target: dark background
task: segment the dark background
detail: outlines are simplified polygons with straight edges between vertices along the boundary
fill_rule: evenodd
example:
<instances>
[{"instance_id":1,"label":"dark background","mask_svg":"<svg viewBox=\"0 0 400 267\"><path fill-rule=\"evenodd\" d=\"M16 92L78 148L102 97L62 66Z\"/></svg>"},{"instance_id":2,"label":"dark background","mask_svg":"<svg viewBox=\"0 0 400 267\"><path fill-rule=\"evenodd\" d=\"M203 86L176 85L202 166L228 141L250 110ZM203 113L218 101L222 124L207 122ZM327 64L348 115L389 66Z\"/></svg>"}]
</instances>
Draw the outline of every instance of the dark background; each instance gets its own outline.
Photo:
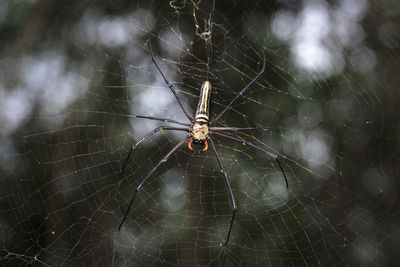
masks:
<instances>
[{"instance_id":1,"label":"dark background","mask_svg":"<svg viewBox=\"0 0 400 267\"><path fill-rule=\"evenodd\" d=\"M398 249L400 242L399 199L399 71L400 7L397 1L337 0L273 1L77 1L20 0L0 2L0 15L0 261L3 266L177 266L395 266L400 264ZM140 146L132 155L124 177L120 177L122 165L131 146L147 132L164 123L135 118L130 115L149 115L185 121L185 117L151 61L150 41L160 67L176 88L187 110L194 113L202 81L209 80L213 85L210 114L215 117L229 102L261 69L263 52L266 56L266 71L219 121L219 126L259 127L255 130L236 134L278 155L289 178L289 189L285 188L283 177L275 162L256 150L215 137L215 141L230 178L238 209L229 245L221 248L220 243L225 240L231 214L230 197L212 151L193 156L185 146L156 171L143 187L121 231L118 227L134 189L155 164L183 137L182 133L162 132Z\"/></svg>"}]
</instances>

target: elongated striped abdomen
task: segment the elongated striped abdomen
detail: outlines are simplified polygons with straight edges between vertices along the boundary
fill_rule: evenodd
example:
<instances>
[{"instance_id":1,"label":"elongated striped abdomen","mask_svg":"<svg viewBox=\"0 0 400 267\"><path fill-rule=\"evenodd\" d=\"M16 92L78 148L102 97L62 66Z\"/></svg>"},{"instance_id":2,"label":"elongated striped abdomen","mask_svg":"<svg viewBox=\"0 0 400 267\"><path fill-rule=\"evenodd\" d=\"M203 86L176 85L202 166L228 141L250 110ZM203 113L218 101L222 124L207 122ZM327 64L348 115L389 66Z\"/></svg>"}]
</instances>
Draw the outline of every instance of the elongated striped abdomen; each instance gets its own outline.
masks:
<instances>
[{"instance_id":1,"label":"elongated striped abdomen","mask_svg":"<svg viewBox=\"0 0 400 267\"><path fill-rule=\"evenodd\" d=\"M210 82L208 81L204 81L201 87L200 96L197 108L195 115L195 120L197 121L201 121L208 122L209 120L209 107L211 94L212 86Z\"/></svg>"}]
</instances>

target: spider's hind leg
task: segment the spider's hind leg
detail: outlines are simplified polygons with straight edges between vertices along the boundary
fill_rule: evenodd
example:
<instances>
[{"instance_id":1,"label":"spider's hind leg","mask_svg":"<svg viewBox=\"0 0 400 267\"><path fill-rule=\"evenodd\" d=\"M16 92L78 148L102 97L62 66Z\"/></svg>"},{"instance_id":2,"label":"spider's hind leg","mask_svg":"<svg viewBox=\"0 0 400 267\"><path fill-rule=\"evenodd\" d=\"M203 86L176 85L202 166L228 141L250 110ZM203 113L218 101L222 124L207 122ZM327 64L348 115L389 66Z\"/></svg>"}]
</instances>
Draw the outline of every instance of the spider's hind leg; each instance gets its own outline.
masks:
<instances>
[{"instance_id":1,"label":"spider's hind leg","mask_svg":"<svg viewBox=\"0 0 400 267\"><path fill-rule=\"evenodd\" d=\"M150 38L150 32L149 35L149 46L152 59L152 61L156 67L158 71L161 75L168 88L169 88L174 95L178 103L186 117L190 120L188 121L193 121L193 119L188 113L184 107L182 103L182 102L173 86L173 85L166 77L158 65L156 61L156 59L153 53Z\"/></svg>"}]
</instances>

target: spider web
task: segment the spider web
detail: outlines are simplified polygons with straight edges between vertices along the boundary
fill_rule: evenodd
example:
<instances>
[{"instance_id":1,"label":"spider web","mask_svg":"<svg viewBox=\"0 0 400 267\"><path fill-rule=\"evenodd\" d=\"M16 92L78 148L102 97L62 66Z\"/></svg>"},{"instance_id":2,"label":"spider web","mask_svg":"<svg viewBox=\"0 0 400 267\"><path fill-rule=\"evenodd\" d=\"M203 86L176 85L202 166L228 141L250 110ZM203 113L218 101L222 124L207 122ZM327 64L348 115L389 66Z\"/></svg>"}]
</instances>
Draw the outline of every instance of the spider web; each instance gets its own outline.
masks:
<instances>
[{"instance_id":1,"label":"spider web","mask_svg":"<svg viewBox=\"0 0 400 267\"><path fill-rule=\"evenodd\" d=\"M398 41L398 4L393 1L340 0L270 1L60 1L54 2L25 0L0 5L2 36L1 49L0 100L0 160L0 263L9 266L112 266L337 266L379 266L400 264L397 248L400 244L399 209L399 146ZM230 133L278 155L289 180L289 190L275 161L259 151L216 136L212 136L229 176L238 209L228 246L223 247L232 214L232 205L227 187L211 149L195 156L185 145L150 177L139 192L121 231L118 226L140 181L186 133L163 130L141 144L132 154L122 178L121 169L131 146L149 131L166 123L141 119L133 115L155 116L188 122L151 60L149 42L151 42L157 63L176 89L187 111L194 115L202 82L208 80L212 83L211 118L217 116L235 95L255 77L262 67L263 52L266 56L266 71L218 122L217 126L257 127L257 130Z\"/></svg>"}]
</instances>

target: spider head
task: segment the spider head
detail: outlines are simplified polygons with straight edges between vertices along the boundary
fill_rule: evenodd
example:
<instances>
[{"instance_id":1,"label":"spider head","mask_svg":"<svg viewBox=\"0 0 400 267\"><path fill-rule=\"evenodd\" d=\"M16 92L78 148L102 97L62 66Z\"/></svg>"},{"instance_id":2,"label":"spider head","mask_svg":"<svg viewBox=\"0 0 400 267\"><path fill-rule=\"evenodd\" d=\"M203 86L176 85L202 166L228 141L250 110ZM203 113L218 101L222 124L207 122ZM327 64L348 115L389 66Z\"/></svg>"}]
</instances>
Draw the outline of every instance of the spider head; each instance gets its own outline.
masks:
<instances>
[{"instance_id":1,"label":"spider head","mask_svg":"<svg viewBox=\"0 0 400 267\"><path fill-rule=\"evenodd\" d=\"M208 144L206 139L202 140L200 139L196 139L192 138L189 142L188 145L189 149L194 153L197 154L208 149Z\"/></svg>"}]
</instances>

